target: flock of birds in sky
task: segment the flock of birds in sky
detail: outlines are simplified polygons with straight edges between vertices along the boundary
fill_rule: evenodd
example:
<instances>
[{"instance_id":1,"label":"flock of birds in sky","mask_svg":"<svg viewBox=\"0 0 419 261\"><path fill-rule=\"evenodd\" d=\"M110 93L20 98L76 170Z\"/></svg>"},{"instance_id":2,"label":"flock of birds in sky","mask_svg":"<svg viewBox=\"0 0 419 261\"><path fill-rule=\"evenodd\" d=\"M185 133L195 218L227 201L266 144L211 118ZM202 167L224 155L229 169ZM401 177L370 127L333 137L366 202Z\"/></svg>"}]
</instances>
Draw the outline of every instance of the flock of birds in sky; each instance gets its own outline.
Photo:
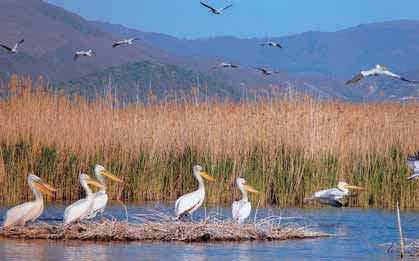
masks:
<instances>
[{"instance_id":1,"label":"flock of birds in sky","mask_svg":"<svg viewBox=\"0 0 419 261\"><path fill-rule=\"evenodd\" d=\"M346 84L353 84L358 82L366 77L377 76L387 76L392 78L410 83L417 84L419 83L419 80L410 80L392 72L384 66L380 65L376 65L376 67L366 71L362 71L346 82ZM223 14L223 12L233 6L233 4L230 4L222 8L216 8L204 2L200 2L201 5L209 10L212 14L219 15ZM82 57L89 57L96 56L96 53L91 49L87 50L82 50L75 52L73 59L76 60ZM139 38L132 38L128 39L124 39L113 43L112 48L118 47L124 45L132 45ZM3 48L10 54L16 54L19 46L25 41L23 39L11 47L1 44L0 45ZM267 68L259 67L252 67L261 72L262 75L267 76L279 73L279 71L271 70ZM223 62L218 65L213 67L213 69L222 68L229 68L238 69L239 65ZM260 44L263 46L266 46L278 48L283 48L281 44L276 42L268 41Z\"/></svg>"},{"instance_id":2,"label":"flock of birds in sky","mask_svg":"<svg viewBox=\"0 0 419 261\"><path fill-rule=\"evenodd\" d=\"M94 218L99 214L103 214L108 201L105 178L109 179L116 182L123 182L121 179L112 174L104 167L100 165L96 165L94 171L97 181L92 179L89 175L83 174L79 174L79 181L86 193L86 197L72 204L65 209L63 223L68 224L75 222ZM29 186L35 196L35 200L14 207L8 210L5 217L4 226L24 225L29 221L33 222L42 214L44 207L43 198L43 194L51 195L57 190L47 184L40 178L33 174L29 174L28 179ZM215 181L215 179L203 171L202 167L197 165L193 167L193 174L198 183L198 189L195 191L182 196L175 202L174 213L177 219L181 219L185 216L190 215L195 211L200 208L204 201L205 197L205 192L204 179L211 181ZM337 188L322 190L315 193L303 202L307 203L315 201L321 204L337 207L345 206L341 200L344 197L350 196L349 189L361 190L365 188L350 185L344 182L339 182ZM255 188L248 184L245 179L238 177L236 180L236 184L242 195L242 199L232 203L232 219L241 224L249 217L251 210L251 205L248 198L248 192L253 193L258 192ZM377 65L372 70L362 71L345 84L353 84L358 82L365 77L383 75L411 83L419 83L419 81L413 81L400 76L391 72L385 66ZM413 171L413 175L408 178L408 180L419 179L419 154L408 158L407 164ZM201 5L209 9L211 13L219 15L232 6L231 4L223 8L215 8L201 1ZM74 60L84 57L91 57L96 55L93 50L82 50L76 52L74 56ZM24 43L23 39L11 47L0 44L9 54L16 54L20 45ZM138 38L130 38L113 43L112 49L123 45L132 45ZM212 68L229 68L238 69L238 65L224 62ZM268 76L279 72L259 67L253 67L263 74ZM270 41L260 44L262 45L277 48L282 48L281 44ZM100 190L94 194L90 186L96 187Z\"/></svg>"}]
</instances>

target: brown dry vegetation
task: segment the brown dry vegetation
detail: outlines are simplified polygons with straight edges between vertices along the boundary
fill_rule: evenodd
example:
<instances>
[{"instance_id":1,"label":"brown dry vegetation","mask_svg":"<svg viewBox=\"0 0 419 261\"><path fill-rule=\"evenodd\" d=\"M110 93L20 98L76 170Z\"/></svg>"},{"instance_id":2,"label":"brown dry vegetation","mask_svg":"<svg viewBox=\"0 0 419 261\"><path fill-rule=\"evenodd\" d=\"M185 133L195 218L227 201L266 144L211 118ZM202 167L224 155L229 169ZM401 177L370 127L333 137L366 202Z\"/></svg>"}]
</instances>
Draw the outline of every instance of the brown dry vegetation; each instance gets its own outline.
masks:
<instances>
[{"instance_id":1,"label":"brown dry vegetation","mask_svg":"<svg viewBox=\"0 0 419 261\"><path fill-rule=\"evenodd\" d=\"M406 182L406 177L409 173L405 163L406 155L419 149L419 106L415 104L386 103L382 104L355 104L327 101L319 101L306 96L282 95L278 90L256 101L237 104L218 102L195 103L192 99L167 100L163 103L133 104L122 107L115 106L113 97L99 98L94 101L42 91L42 79L35 83L28 80L12 77L7 89L8 95L0 101L0 139L1 149L0 166L1 184L0 199L6 202L17 202L31 197L25 182L28 170L38 174L59 189L55 199L75 199L81 196L77 176L80 170L90 174L95 163L101 163L126 181L123 189L111 186L110 191L114 198L119 193L124 200L173 200L183 193L194 189L196 185L191 174L193 164L200 164L217 179L216 183L208 185L208 201L212 203L229 203L238 194L233 186L235 177L242 176L263 192L252 198L264 204L275 204L283 206L300 205L313 191L334 186L340 180L367 188L352 200L351 204L356 206L393 207L396 200L400 200L402 208L419 208L419 184Z\"/></svg>"}]
</instances>

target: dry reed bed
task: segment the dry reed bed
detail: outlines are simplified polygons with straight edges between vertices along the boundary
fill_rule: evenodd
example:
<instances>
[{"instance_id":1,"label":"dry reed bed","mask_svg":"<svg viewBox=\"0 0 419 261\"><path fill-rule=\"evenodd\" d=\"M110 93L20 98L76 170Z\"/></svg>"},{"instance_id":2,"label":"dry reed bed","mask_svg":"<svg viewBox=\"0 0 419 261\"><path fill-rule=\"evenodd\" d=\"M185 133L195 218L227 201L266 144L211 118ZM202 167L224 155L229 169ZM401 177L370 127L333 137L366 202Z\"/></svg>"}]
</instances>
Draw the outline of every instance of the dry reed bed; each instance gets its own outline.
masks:
<instances>
[{"instance_id":1,"label":"dry reed bed","mask_svg":"<svg viewBox=\"0 0 419 261\"><path fill-rule=\"evenodd\" d=\"M405 164L406 155L419 149L419 106L415 104L386 103L382 104L354 104L326 101L318 101L306 96L284 96L275 91L269 98L239 104L212 102L196 104L187 100L174 100L153 104L134 104L124 107L116 107L113 97L101 98L91 101L78 97L70 99L65 96L43 92L41 84L13 78L9 84L10 94L8 98L0 100L0 186L0 199L8 203L15 203L30 198L25 179L28 171L33 171L60 189L55 197L60 200L75 200L83 194L76 178L80 170L90 173L94 163L101 163L126 181L124 188L111 186L109 190L112 197L119 195L126 200L174 200L180 195L195 188L195 182L190 172L193 164L200 164L218 180L214 185L208 184L208 201L214 203L229 203L239 195L233 188L235 177L242 176L262 192L251 201L260 201L261 205L272 204L284 206L299 205L314 191L333 186L340 180L364 186L368 189L352 200L351 204L359 206L392 207L399 198L402 208L419 208L419 185L406 182L405 177L410 173ZM30 86L36 86L37 92L29 92Z\"/></svg>"},{"instance_id":2,"label":"dry reed bed","mask_svg":"<svg viewBox=\"0 0 419 261\"><path fill-rule=\"evenodd\" d=\"M306 239L331 236L326 234L312 231L305 227L290 226L284 227L273 226L271 227L260 227L254 224L238 225L230 222L214 223L200 222L202 223L182 222L149 222L141 224L134 224L118 221L103 221L99 222L80 223L69 226L65 226L61 224L47 224L45 223L23 227L0 228L0 237L15 239L38 239L61 240L82 240L105 241L173 241L192 242L215 241L238 241L261 240L278 241L283 240Z\"/></svg>"}]
</instances>

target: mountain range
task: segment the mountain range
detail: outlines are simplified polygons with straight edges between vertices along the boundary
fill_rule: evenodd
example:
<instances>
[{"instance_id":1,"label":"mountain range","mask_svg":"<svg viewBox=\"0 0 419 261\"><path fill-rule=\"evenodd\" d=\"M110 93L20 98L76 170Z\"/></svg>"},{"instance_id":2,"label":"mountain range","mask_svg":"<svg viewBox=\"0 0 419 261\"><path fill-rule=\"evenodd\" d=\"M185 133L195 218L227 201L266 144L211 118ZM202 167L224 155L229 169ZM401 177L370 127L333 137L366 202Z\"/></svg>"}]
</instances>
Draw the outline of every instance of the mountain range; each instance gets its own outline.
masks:
<instances>
[{"instance_id":1,"label":"mountain range","mask_svg":"<svg viewBox=\"0 0 419 261\"><path fill-rule=\"evenodd\" d=\"M18 54L12 55L0 51L0 80L5 81L13 73L35 77L41 74L53 86L90 95L110 86L117 90L118 95L125 98L143 96L150 88L158 96L162 97L177 91L187 92L192 87L204 88L206 95L239 99L246 93L268 90L274 86L281 88L290 88L324 98L352 101L379 101L417 95L417 87L396 80L384 78L370 79L353 86L344 85L345 81L361 70L369 69L378 63L385 65L395 72L414 79L419 79L419 21L405 20L368 24L334 32L311 32L281 37L244 39L233 37L219 37L200 39L181 39L167 35L137 30L103 22L87 21L78 15L40 0L2 0L0 3L2 31L0 42L7 45L12 45L22 38L26 39ZM123 46L113 49L111 46L114 41L125 37L137 37L141 39L133 46ZM81 49L93 49L97 53L96 57L73 61L74 52ZM256 65L281 71L277 76L265 77L253 69ZM241 68L237 70L227 69L213 70L213 66L223 61L239 64ZM259 44L267 40L277 41L283 45L283 49L263 47Z\"/></svg>"}]
</instances>

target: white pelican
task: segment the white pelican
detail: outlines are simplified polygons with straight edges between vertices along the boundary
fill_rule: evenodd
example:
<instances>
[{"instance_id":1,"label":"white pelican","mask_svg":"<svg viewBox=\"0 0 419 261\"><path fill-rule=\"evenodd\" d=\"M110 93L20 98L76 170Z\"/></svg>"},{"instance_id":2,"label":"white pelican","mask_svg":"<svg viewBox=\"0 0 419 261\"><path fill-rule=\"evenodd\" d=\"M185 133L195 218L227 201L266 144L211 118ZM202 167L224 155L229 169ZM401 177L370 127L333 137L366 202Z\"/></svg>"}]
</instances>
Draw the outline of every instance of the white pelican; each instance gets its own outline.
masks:
<instances>
[{"instance_id":1,"label":"white pelican","mask_svg":"<svg viewBox=\"0 0 419 261\"><path fill-rule=\"evenodd\" d=\"M243 178L238 177L236 180L236 183L242 194L242 199L239 201L234 201L232 205L232 214L233 220L237 221L239 224L243 223L245 219L247 219L251 212L251 204L248 200L248 196L247 192L259 193L258 192L258 191L251 186L246 184L246 180Z\"/></svg>"},{"instance_id":2,"label":"white pelican","mask_svg":"<svg viewBox=\"0 0 419 261\"><path fill-rule=\"evenodd\" d=\"M260 44L263 46L268 46L282 48L281 44L275 42L269 41L265 42Z\"/></svg>"},{"instance_id":3,"label":"white pelican","mask_svg":"<svg viewBox=\"0 0 419 261\"><path fill-rule=\"evenodd\" d=\"M94 51L90 49L91 50L85 51L77 51L74 56L73 59L76 60L81 56L87 57L91 57L96 55L96 53Z\"/></svg>"},{"instance_id":4,"label":"white pelican","mask_svg":"<svg viewBox=\"0 0 419 261\"><path fill-rule=\"evenodd\" d=\"M235 68L235 69L239 68L239 66L234 64L222 62L222 63L219 64L219 65L212 67L212 69L223 68Z\"/></svg>"},{"instance_id":5,"label":"white pelican","mask_svg":"<svg viewBox=\"0 0 419 261\"><path fill-rule=\"evenodd\" d=\"M30 188L35 196L35 201L25 203L14 207L8 210L5 217L4 226L25 225L26 222L31 221L33 222L42 214L44 207L42 192L50 196L56 191L55 189L43 182L40 178L33 174L28 174L28 183Z\"/></svg>"},{"instance_id":6,"label":"white pelican","mask_svg":"<svg viewBox=\"0 0 419 261\"><path fill-rule=\"evenodd\" d=\"M409 167L413 170L413 174L409 177L408 178L409 181L416 179L419 179L419 155L415 155L413 156L409 156L407 160L407 163Z\"/></svg>"},{"instance_id":7,"label":"white pelican","mask_svg":"<svg viewBox=\"0 0 419 261\"><path fill-rule=\"evenodd\" d=\"M279 73L279 72L266 69L266 68L255 67L255 69L256 69L262 72L263 75L268 76L270 75Z\"/></svg>"},{"instance_id":8,"label":"white pelican","mask_svg":"<svg viewBox=\"0 0 419 261\"><path fill-rule=\"evenodd\" d=\"M66 208L64 214L64 224L67 224L87 218L92 213L94 204L94 195L92 191L88 185L93 185L99 188L105 188L104 186L97 182L91 179L89 175L83 174L79 174L79 180L86 193L86 198L80 200L74 203Z\"/></svg>"},{"instance_id":9,"label":"white pelican","mask_svg":"<svg viewBox=\"0 0 419 261\"><path fill-rule=\"evenodd\" d=\"M17 53L17 49L19 46L20 45L24 42L24 39L22 39L11 48L5 45L1 44L0 45L2 47L9 53L11 54L15 54Z\"/></svg>"},{"instance_id":10,"label":"white pelican","mask_svg":"<svg viewBox=\"0 0 419 261\"><path fill-rule=\"evenodd\" d=\"M203 6L209 9L209 11L213 13L214 14L218 14L216 15L222 14L223 11L231 7L234 4L231 4L223 8L218 8L218 9L211 6L203 2L200 2Z\"/></svg>"},{"instance_id":11,"label":"white pelican","mask_svg":"<svg viewBox=\"0 0 419 261\"><path fill-rule=\"evenodd\" d=\"M178 219L182 216L188 214L190 215L201 206L205 198L205 191L203 178L211 181L215 181L215 179L204 172L202 172L202 167L198 165L193 167L193 174L197 181L199 185L197 190L182 196L175 202L175 215Z\"/></svg>"},{"instance_id":12,"label":"white pelican","mask_svg":"<svg viewBox=\"0 0 419 261\"><path fill-rule=\"evenodd\" d=\"M90 214L88 218L94 218L98 213L103 214L104 211L106 207L108 200L108 196L106 192L106 188L105 177L117 182L123 182L122 180L112 174L104 167L100 165L95 165L95 170L94 168L95 175L100 184L103 186L98 192L94 193L94 202L93 211L91 215Z\"/></svg>"},{"instance_id":13,"label":"white pelican","mask_svg":"<svg viewBox=\"0 0 419 261\"><path fill-rule=\"evenodd\" d=\"M126 39L115 42L112 46L112 48L118 47L118 46L126 44L127 45L132 45L134 41L139 40L138 38L129 38L131 39Z\"/></svg>"},{"instance_id":14,"label":"white pelican","mask_svg":"<svg viewBox=\"0 0 419 261\"><path fill-rule=\"evenodd\" d=\"M349 189L356 189L361 190L365 188L350 185L345 182L339 182L337 188L335 188L319 191L314 193L310 198L306 199L305 199L304 203L307 203L312 201L316 201L322 204L337 207L339 208L343 206L343 203L339 200L341 199L345 196L349 196Z\"/></svg>"},{"instance_id":15,"label":"white pelican","mask_svg":"<svg viewBox=\"0 0 419 261\"><path fill-rule=\"evenodd\" d=\"M364 78L365 77L376 76L380 76L382 75L391 77L400 80L411 83L419 83L419 81L407 79L401 76L391 72L384 66L380 65L376 65L376 67L370 70L364 71L362 71L351 79L352 80L347 81L346 84L353 84L358 82Z\"/></svg>"}]
</instances>

